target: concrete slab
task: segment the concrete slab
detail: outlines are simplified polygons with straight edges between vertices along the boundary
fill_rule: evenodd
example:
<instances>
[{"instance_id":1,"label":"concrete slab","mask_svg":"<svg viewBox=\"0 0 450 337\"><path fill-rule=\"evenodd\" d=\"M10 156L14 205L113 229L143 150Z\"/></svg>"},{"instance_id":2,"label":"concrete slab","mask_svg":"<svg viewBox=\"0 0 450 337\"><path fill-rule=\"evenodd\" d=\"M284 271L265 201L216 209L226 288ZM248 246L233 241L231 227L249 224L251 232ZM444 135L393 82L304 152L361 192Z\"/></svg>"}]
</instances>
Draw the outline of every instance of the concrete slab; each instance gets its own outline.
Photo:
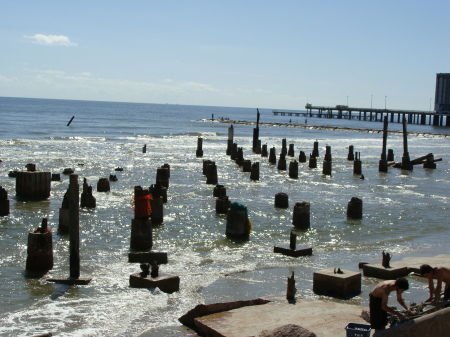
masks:
<instances>
[{"instance_id":1,"label":"concrete slab","mask_svg":"<svg viewBox=\"0 0 450 337\"><path fill-rule=\"evenodd\" d=\"M274 246L274 253L280 253L287 256L296 257L312 255L312 247L302 246L296 246L296 248L295 249L291 249L289 245L285 245L281 244L282 245Z\"/></svg>"},{"instance_id":2,"label":"concrete slab","mask_svg":"<svg viewBox=\"0 0 450 337\"><path fill-rule=\"evenodd\" d=\"M368 324L360 316L362 310L368 308L360 306L340 303L329 301L299 301L294 304L288 304L285 299L284 302L276 301L261 305L245 307L202 317L196 318L196 323L202 331L201 335L234 337L241 336L255 336L263 330L267 330L274 329L286 324L297 324L313 332L319 337L326 337L343 336L346 334L345 329L348 323L355 323Z\"/></svg>"},{"instance_id":3,"label":"concrete slab","mask_svg":"<svg viewBox=\"0 0 450 337\"><path fill-rule=\"evenodd\" d=\"M401 263L391 263L389 267L385 267L380 264L367 264L363 265L363 272L364 276L370 277L374 277L387 280L394 280L400 277L404 277L408 275L410 271L409 271L407 266L401 266L400 267Z\"/></svg>"},{"instance_id":4,"label":"concrete slab","mask_svg":"<svg viewBox=\"0 0 450 337\"><path fill-rule=\"evenodd\" d=\"M347 298L361 294L361 279L362 281L361 273L347 270L342 270L339 274L335 268L328 268L323 270L314 272L313 275L313 292L324 294L331 296L337 296Z\"/></svg>"}]
</instances>

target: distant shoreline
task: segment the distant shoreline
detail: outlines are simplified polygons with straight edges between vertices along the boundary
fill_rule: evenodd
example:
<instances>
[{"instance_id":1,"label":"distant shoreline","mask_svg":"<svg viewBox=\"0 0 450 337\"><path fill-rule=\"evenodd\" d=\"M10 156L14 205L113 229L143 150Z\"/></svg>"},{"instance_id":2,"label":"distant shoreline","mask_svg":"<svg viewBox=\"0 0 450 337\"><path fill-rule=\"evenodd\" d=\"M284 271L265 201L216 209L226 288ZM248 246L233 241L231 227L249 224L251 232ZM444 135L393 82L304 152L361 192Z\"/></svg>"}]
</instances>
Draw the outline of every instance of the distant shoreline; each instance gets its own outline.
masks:
<instances>
[{"instance_id":1,"label":"distant shoreline","mask_svg":"<svg viewBox=\"0 0 450 337\"><path fill-rule=\"evenodd\" d=\"M342 131L356 132L379 133L383 133L382 129L355 128L339 126L321 126L293 123L282 123L260 122L259 125L269 127L291 127L309 129L323 130ZM252 125L256 125L256 122L246 121L240 120L218 119L203 119L199 121L208 122L214 122L234 124ZM446 138L450 137L450 134L441 133L419 132L412 132L408 131L408 135L424 136L431 137L441 137ZM398 130L388 130L388 134L403 134L403 132Z\"/></svg>"}]
</instances>

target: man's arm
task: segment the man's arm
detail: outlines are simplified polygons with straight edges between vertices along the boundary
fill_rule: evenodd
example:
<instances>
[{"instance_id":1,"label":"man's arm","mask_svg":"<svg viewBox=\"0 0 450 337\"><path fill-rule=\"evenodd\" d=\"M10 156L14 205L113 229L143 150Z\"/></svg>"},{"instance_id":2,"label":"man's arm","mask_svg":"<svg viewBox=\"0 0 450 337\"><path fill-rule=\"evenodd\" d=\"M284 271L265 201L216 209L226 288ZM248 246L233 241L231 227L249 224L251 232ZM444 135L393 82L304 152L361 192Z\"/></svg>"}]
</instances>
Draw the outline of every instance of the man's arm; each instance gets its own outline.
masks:
<instances>
[{"instance_id":1,"label":"man's arm","mask_svg":"<svg viewBox=\"0 0 450 337\"><path fill-rule=\"evenodd\" d=\"M406 304L405 303L402 297L402 294L398 292L397 293L397 300L399 304L405 308L408 312L409 314L410 310Z\"/></svg>"},{"instance_id":2,"label":"man's arm","mask_svg":"<svg viewBox=\"0 0 450 337\"><path fill-rule=\"evenodd\" d=\"M398 316L400 320L404 320L406 318L401 313L394 310L389 307L388 306L388 294L384 293L382 299L382 309L392 315L394 315Z\"/></svg>"}]
</instances>

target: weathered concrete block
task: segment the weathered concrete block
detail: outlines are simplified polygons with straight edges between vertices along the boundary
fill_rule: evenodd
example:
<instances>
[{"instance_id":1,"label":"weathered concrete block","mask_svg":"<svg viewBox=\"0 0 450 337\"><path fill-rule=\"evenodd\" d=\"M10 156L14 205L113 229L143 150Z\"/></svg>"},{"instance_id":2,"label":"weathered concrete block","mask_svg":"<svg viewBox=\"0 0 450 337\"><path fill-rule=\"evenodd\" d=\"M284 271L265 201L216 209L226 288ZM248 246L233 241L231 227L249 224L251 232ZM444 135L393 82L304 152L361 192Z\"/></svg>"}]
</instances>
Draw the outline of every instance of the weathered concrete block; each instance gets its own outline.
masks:
<instances>
[{"instance_id":1,"label":"weathered concrete block","mask_svg":"<svg viewBox=\"0 0 450 337\"><path fill-rule=\"evenodd\" d=\"M168 260L168 257L166 252L130 252L128 255L128 262L149 263L150 263L155 260L158 264L167 264Z\"/></svg>"},{"instance_id":2,"label":"weathered concrete block","mask_svg":"<svg viewBox=\"0 0 450 337\"><path fill-rule=\"evenodd\" d=\"M130 287L141 288L154 288L158 287L162 291L168 293L172 293L179 290L179 286L180 280L179 276L163 273L159 272L159 276L154 278L149 275L144 277L141 276L141 273L137 273L130 275Z\"/></svg>"},{"instance_id":3,"label":"weathered concrete block","mask_svg":"<svg viewBox=\"0 0 450 337\"><path fill-rule=\"evenodd\" d=\"M280 245L278 246L274 246L274 253L281 253L281 254L293 257L305 256L312 255L312 248L310 247L302 246L298 246L294 249L291 249L289 245Z\"/></svg>"},{"instance_id":4,"label":"weathered concrete block","mask_svg":"<svg viewBox=\"0 0 450 337\"><path fill-rule=\"evenodd\" d=\"M348 297L352 297L361 293L361 281L362 277L360 272L355 272L347 270L342 270L342 273L336 273L336 268L330 268L319 271L313 273L313 292L323 293L330 296L335 296L347 298Z\"/></svg>"},{"instance_id":5,"label":"weathered concrete block","mask_svg":"<svg viewBox=\"0 0 450 337\"><path fill-rule=\"evenodd\" d=\"M380 264L364 264L363 267L363 272L364 276L373 277L387 280L391 280L396 279L400 277L404 277L408 275L409 271L407 266L389 267L385 267Z\"/></svg>"}]
</instances>

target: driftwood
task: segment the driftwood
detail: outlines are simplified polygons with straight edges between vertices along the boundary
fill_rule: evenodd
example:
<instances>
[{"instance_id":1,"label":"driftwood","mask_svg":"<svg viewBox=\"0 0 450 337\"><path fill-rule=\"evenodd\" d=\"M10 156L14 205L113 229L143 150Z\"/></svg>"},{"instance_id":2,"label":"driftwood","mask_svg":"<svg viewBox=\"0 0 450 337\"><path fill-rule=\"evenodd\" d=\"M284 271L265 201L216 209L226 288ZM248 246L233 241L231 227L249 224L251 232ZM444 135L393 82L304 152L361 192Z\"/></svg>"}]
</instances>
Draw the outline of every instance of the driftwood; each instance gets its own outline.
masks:
<instances>
[{"instance_id":1,"label":"driftwood","mask_svg":"<svg viewBox=\"0 0 450 337\"><path fill-rule=\"evenodd\" d=\"M434 155L431 153L430 153L426 155L412 160L410 162L411 165L416 165L423 164L427 162L433 162L442 161L442 158L440 158L434 159ZM401 168L402 164L401 162L393 162L388 165L397 168Z\"/></svg>"}]
</instances>

